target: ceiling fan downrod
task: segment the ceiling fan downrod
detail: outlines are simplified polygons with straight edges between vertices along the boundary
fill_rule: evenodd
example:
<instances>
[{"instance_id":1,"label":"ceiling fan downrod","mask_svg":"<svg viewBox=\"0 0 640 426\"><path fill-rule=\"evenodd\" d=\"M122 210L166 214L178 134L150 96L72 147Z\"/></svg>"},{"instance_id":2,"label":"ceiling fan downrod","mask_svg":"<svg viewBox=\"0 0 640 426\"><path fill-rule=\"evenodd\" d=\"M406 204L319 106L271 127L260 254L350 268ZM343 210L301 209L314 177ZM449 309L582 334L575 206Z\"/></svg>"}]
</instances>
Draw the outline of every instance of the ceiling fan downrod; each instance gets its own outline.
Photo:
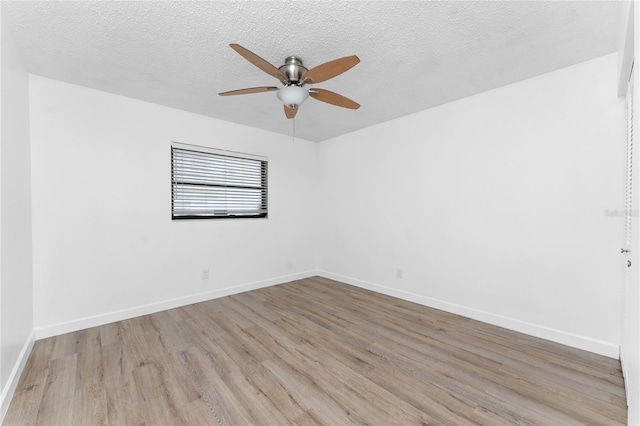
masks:
<instances>
[{"instance_id":1,"label":"ceiling fan downrod","mask_svg":"<svg viewBox=\"0 0 640 426\"><path fill-rule=\"evenodd\" d=\"M287 85L294 84L298 86L302 84L301 80L302 76L309 70L303 66L302 59L296 56L290 56L285 59L285 64L278 68L283 72L287 78L288 82Z\"/></svg>"}]
</instances>

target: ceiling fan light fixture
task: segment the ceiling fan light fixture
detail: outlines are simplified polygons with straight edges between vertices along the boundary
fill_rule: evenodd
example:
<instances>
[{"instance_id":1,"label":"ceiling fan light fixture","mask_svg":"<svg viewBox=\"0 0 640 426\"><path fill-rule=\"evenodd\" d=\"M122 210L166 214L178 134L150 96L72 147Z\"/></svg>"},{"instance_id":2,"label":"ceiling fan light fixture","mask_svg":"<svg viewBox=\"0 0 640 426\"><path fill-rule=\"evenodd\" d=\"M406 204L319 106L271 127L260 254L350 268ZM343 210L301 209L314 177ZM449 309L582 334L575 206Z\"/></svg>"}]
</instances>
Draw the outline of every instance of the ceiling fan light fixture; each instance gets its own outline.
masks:
<instances>
[{"instance_id":1,"label":"ceiling fan light fixture","mask_svg":"<svg viewBox=\"0 0 640 426\"><path fill-rule=\"evenodd\" d=\"M280 88L277 93L278 98L282 101L284 105L290 108L297 108L307 99L309 95L308 90L296 85L287 85L287 86Z\"/></svg>"}]
</instances>

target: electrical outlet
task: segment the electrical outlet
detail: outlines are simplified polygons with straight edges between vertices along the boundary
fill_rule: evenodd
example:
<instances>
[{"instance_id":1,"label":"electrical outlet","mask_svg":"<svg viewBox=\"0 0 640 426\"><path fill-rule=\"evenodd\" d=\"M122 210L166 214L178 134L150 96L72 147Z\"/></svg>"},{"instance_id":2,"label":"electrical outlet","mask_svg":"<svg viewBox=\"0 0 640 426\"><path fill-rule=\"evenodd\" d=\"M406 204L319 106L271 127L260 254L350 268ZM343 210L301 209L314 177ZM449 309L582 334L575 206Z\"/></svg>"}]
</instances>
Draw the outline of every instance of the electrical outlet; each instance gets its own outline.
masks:
<instances>
[{"instance_id":1,"label":"electrical outlet","mask_svg":"<svg viewBox=\"0 0 640 426\"><path fill-rule=\"evenodd\" d=\"M396 278L398 279L402 279L403 277L403 269L401 268L396 268Z\"/></svg>"},{"instance_id":2,"label":"electrical outlet","mask_svg":"<svg viewBox=\"0 0 640 426\"><path fill-rule=\"evenodd\" d=\"M201 279L204 280L208 280L210 276L209 273L209 269L203 269L201 275Z\"/></svg>"}]
</instances>

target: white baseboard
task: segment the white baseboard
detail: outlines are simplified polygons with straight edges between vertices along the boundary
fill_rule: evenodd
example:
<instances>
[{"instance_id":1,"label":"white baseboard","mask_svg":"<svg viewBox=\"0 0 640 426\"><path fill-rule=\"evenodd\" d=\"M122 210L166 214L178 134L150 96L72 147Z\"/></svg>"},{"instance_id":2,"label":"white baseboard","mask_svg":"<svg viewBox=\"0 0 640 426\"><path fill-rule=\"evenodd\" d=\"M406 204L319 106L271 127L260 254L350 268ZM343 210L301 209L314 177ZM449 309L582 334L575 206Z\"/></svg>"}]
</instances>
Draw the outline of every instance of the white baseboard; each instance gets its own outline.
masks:
<instances>
[{"instance_id":1,"label":"white baseboard","mask_svg":"<svg viewBox=\"0 0 640 426\"><path fill-rule=\"evenodd\" d=\"M48 325L36 328L34 336L37 340L123 320L129 319L165 310L214 299L261 288L275 285L319 275L316 270L312 270L299 273L281 276L269 279L237 285L181 297L120 310L60 323Z\"/></svg>"},{"instance_id":2,"label":"white baseboard","mask_svg":"<svg viewBox=\"0 0 640 426\"><path fill-rule=\"evenodd\" d=\"M35 339L41 339L136 317L191 304L265 287L311 277L317 275L420 304L460 315L469 318L505 328L616 359L620 357L619 346L612 343L496 314L410 292L392 288L350 277L332 273L327 271L310 270L304 272L277 277L172 299L101 314L66 322L35 328Z\"/></svg>"},{"instance_id":3,"label":"white baseboard","mask_svg":"<svg viewBox=\"0 0 640 426\"><path fill-rule=\"evenodd\" d=\"M323 277L349 284L430 307L442 310L487 323L547 340L606 356L618 360L620 353L619 345L568 332L480 310L414 293L388 287L354 278L320 270L317 274Z\"/></svg>"},{"instance_id":4,"label":"white baseboard","mask_svg":"<svg viewBox=\"0 0 640 426\"><path fill-rule=\"evenodd\" d=\"M16 362L0 395L0 424L2 423L7 412L11 401L16 389L23 370L30 355L35 341L35 331L32 330L24 344Z\"/></svg>"}]
</instances>

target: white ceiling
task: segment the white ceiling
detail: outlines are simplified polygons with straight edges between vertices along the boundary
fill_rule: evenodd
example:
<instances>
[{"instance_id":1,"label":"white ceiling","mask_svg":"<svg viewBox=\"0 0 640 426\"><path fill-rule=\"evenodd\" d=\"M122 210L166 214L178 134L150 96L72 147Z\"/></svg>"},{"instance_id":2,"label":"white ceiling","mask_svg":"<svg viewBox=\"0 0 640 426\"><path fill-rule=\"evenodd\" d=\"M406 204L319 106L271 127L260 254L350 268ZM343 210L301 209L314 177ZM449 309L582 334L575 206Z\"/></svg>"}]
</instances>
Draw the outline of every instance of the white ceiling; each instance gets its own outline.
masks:
<instances>
[{"instance_id":1,"label":"white ceiling","mask_svg":"<svg viewBox=\"0 0 640 426\"><path fill-rule=\"evenodd\" d=\"M291 135L292 123L284 117L283 109L274 92L228 97L217 96L219 92L247 87L279 85L278 81L256 68L231 49L229 43L240 44L278 67L287 55L299 55L309 68L346 55L358 54L361 63L340 76L316 86L337 92L362 104L359 110L344 109L310 99L302 105L296 119L296 136L314 141L320 141L616 51L621 12L621 2L487 1L401 2L397 1L145 2L2 2L3 19L13 33L31 73L276 132Z\"/></svg>"}]
</instances>

